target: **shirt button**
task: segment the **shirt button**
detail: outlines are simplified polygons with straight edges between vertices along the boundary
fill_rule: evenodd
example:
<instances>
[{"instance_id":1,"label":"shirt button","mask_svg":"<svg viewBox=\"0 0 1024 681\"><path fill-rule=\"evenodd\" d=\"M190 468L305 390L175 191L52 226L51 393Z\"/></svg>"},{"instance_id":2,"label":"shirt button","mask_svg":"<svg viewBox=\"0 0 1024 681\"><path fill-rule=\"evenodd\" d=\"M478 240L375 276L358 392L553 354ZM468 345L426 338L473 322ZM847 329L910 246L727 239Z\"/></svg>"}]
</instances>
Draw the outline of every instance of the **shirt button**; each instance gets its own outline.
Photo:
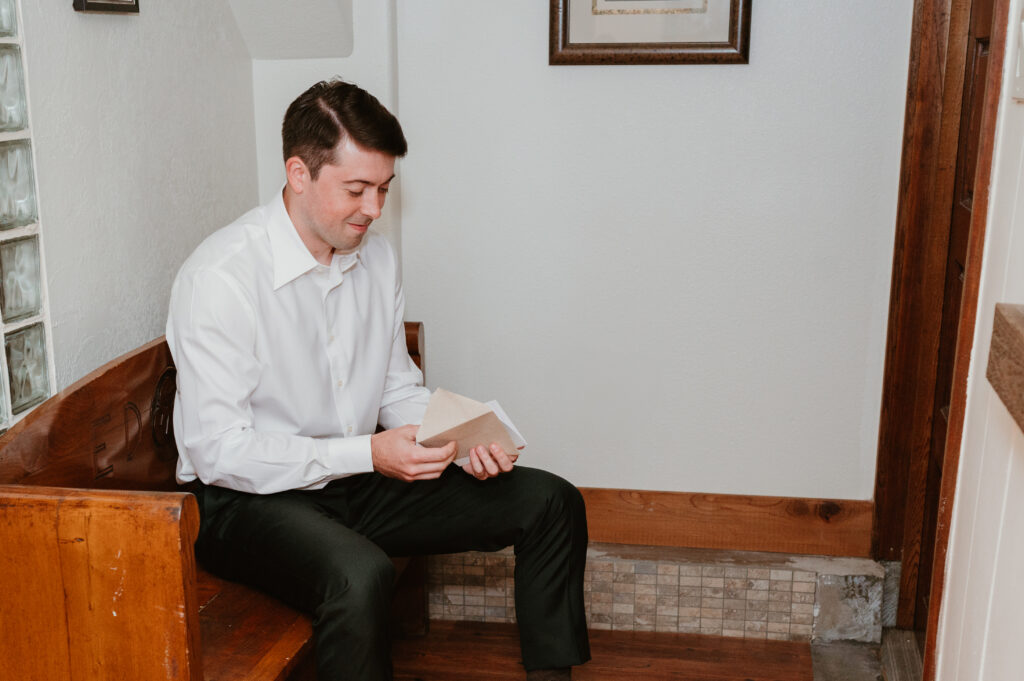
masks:
<instances>
[{"instance_id":1,"label":"shirt button","mask_svg":"<svg viewBox=\"0 0 1024 681\"><path fill-rule=\"evenodd\" d=\"M334 342L335 338L335 337L332 333L329 337L329 342Z\"/></svg>"},{"instance_id":2,"label":"shirt button","mask_svg":"<svg viewBox=\"0 0 1024 681\"><path fill-rule=\"evenodd\" d=\"M344 382L343 380L338 380L337 383L337 387L339 387L339 388L343 386Z\"/></svg>"},{"instance_id":3,"label":"shirt button","mask_svg":"<svg viewBox=\"0 0 1024 681\"><path fill-rule=\"evenodd\" d=\"M353 426L349 425L348 427L347 425L347 434L351 435L352 434L354 430Z\"/></svg>"}]
</instances>

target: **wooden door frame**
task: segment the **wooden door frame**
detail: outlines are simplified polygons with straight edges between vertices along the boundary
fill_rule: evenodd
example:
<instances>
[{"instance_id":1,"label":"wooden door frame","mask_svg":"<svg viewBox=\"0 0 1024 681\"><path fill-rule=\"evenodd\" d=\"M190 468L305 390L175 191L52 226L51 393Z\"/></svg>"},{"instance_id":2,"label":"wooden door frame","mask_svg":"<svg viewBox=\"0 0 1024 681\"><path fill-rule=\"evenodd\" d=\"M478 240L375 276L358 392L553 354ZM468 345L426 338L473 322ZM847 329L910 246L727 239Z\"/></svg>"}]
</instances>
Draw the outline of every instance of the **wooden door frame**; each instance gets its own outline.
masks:
<instances>
[{"instance_id":1,"label":"wooden door frame","mask_svg":"<svg viewBox=\"0 0 1024 681\"><path fill-rule=\"evenodd\" d=\"M1009 27L1009 0L993 0L993 23L990 41L990 64L986 79L986 88L979 139L978 162L974 186L974 202L968 246L964 285L954 364L949 423L946 438L942 480L940 492L929 614L926 632L923 681L933 681L936 673L937 629L944 590L946 559L959 464L967 396L967 384L976 321L986 230L998 109L1002 91L1002 78Z\"/></svg>"},{"instance_id":2,"label":"wooden door frame","mask_svg":"<svg viewBox=\"0 0 1024 681\"><path fill-rule=\"evenodd\" d=\"M934 404L951 210L953 200L971 0L915 0L898 207L876 475L873 555L880 560L904 560L900 592L900 627L912 628L912 607L916 596L917 558L923 515L906 510L923 508Z\"/></svg>"},{"instance_id":3,"label":"wooden door frame","mask_svg":"<svg viewBox=\"0 0 1024 681\"><path fill-rule=\"evenodd\" d=\"M873 553L879 559L915 559L912 537L919 534L923 517L906 517L905 508L923 495L934 401L949 216L951 210L966 57L967 33L970 23L970 0L916 0L915 4L891 296L876 483ZM967 381L977 308L996 126L1008 29L1008 0L994 0L990 55L980 133L973 208L954 365L952 393L941 484L924 659L924 681L935 678L937 630L945 580L945 565L965 414ZM913 610L903 606L916 600L917 563L913 563L913 575L901 576L901 626L913 621ZM913 579L913 593L905 596L902 589ZM935 224L945 233L936 239Z\"/></svg>"}]
</instances>

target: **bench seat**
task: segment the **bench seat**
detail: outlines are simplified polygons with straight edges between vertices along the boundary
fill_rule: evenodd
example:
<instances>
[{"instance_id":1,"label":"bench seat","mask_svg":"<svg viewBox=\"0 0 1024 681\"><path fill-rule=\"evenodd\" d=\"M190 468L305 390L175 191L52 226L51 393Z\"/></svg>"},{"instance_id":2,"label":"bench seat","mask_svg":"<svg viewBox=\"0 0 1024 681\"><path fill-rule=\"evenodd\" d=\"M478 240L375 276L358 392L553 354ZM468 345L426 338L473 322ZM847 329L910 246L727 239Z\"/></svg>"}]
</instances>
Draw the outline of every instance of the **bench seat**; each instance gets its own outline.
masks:
<instances>
[{"instance_id":1,"label":"bench seat","mask_svg":"<svg viewBox=\"0 0 1024 681\"><path fill-rule=\"evenodd\" d=\"M115 360L40 405L0 438L0 580L5 592L0 598L0 652L5 678L88 681L131 679L184 681L311 681L314 677L311 619L268 595L210 574L196 564L193 547L200 522L195 497L177 490L174 479L176 453L169 421L174 397L174 366L162 337ZM393 618L397 633L426 633L425 559L394 559L399 576ZM413 359L421 363L422 324L406 323L407 339Z\"/></svg>"}]
</instances>

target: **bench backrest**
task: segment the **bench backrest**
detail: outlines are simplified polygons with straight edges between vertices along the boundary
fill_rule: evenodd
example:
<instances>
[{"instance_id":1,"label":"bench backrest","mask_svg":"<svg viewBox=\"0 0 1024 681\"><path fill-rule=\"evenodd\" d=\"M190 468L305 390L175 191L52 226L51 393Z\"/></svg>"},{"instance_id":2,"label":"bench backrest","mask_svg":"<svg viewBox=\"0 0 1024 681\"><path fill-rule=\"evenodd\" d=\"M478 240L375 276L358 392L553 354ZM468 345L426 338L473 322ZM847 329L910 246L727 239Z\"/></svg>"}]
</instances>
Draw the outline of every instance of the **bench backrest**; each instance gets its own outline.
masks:
<instances>
[{"instance_id":1,"label":"bench backrest","mask_svg":"<svg viewBox=\"0 0 1024 681\"><path fill-rule=\"evenodd\" d=\"M43 403L0 438L0 484L22 484L105 489L175 490L174 472L177 457L171 424L175 385L175 370L167 344L161 337L103 366ZM419 322L405 322L406 338L411 356L422 369L423 325Z\"/></svg>"}]
</instances>

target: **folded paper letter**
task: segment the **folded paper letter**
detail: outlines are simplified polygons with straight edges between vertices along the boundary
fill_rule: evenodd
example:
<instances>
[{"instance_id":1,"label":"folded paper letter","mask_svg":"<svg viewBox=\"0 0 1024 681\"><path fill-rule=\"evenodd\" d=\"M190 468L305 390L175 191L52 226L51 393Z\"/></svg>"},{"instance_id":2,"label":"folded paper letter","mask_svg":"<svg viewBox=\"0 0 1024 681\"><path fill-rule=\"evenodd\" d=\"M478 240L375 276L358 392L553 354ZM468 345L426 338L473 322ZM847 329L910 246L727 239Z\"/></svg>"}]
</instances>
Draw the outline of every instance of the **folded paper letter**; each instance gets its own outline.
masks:
<instances>
[{"instance_id":1,"label":"folded paper letter","mask_svg":"<svg viewBox=\"0 0 1024 681\"><path fill-rule=\"evenodd\" d=\"M498 443L508 454L513 454L526 443L496 402L482 403L439 388L431 397L417 434L417 443L429 447L440 447L453 440L457 441L459 450L455 463L462 465L468 461L470 449L479 445L488 446L492 443Z\"/></svg>"}]
</instances>

